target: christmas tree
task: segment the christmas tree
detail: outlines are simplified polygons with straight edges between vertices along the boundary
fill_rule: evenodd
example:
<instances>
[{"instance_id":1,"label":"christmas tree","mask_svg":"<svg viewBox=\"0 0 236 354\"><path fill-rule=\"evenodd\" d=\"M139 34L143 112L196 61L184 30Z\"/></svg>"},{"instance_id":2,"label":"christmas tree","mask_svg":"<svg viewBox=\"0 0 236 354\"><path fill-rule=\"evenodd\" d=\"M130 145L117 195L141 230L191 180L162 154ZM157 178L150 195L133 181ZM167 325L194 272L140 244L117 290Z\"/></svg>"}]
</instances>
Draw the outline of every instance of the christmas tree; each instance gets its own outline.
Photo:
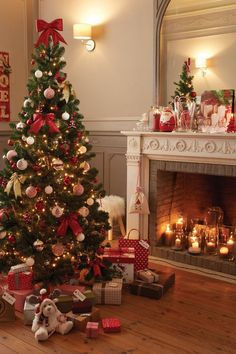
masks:
<instances>
[{"instance_id":1,"label":"christmas tree","mask_svg":"<svg viewBox=\"0 0 236 354\"><path fill-rule=\"evenodd\" d=\"M62 29L62 20L58 19L48 24L41 20L37 21L38 31L42 31L35 48L35 53L32 58L32 74L28 82L28 96L24 100L22 109L19 115L20 121L16 124L11 123L12 133L8 143L9 149L5 151L5 167L0 176L0 271L8 271L11 266L24 262L33 268L34 282L50 282L55 283L63 281L67 275L72 275L75 269L84 267L88 268L87 277L100 276L109 276L109 271L99 256L102 252L101 244L109 227L108 214L100 210L97 200L105 195L101 185L96 181L97 169L89 167L89 161L94 155L91 151L88 135L81 121L83 117L79 112L79 101L76 97L71 84L66 79L66 75L62 70L66 65L63 55L65 50L59 43L65 41L58 31Z\"/></svg>"},{"instance_id":2,"label":"christmas tree","mask_svg":"<svg viewBox=\"0 0 236 354\"><path fill-rule=\"evenodd\" d=\"M173 100L176 96L182 97L186 97L184 98L190 99L195 101L196 99L196 92L194 92L194 89L192 81L193 81L194 76L190 75L190 58L188 58L188 60L184 62L182 69L182 71L180 75L180 79L178 83L176 82L173 83L177 86L174 93L174 96L172 96Z\"/></svg>"}]
</instances>

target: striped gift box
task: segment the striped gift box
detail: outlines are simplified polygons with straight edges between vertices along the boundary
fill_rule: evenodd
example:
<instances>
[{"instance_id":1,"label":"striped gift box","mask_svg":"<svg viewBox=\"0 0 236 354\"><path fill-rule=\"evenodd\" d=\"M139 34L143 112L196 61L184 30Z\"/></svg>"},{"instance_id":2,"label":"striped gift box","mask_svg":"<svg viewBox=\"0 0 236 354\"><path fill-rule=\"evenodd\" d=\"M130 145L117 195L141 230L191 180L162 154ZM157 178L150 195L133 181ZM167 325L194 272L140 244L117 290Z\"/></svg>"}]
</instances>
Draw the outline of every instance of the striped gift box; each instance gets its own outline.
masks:
<instances>
[{"instance_id":1,"label":"striped gift box","mask_svg":"<svg viewBox=\"0 0 236 354\"><path fill-rule=\"evenodd\" d=\"M122 279L116 278L115 278L111 280L113 281L108 282L104 282L96 283L93 286L93 291L96 296L96 303L99 304L112 304L119 305L121 304L122 296L122 287L123 283Z\"/></svg>"}]
</instances>

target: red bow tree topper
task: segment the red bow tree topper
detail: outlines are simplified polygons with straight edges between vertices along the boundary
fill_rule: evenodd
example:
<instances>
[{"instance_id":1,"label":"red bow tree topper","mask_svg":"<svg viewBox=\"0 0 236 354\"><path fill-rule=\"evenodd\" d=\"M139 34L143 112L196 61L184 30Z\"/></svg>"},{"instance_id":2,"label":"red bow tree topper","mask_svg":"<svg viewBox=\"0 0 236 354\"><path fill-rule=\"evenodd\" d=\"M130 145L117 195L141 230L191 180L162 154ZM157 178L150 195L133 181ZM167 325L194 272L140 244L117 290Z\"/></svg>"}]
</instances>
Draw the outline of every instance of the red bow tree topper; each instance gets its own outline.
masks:
<instances>
[{"instance_id":1,"label":"red bow tree topper","mask_svg":"<svg viewBox=\"0 0 236 354\"><path fill-rule=\"evenodd\" d=\"M54 45L58 44L60 42L67 44L63 37L61 35L58 31L62 31L63 29L63 23L62 19L57 19L49 23L43 20L39 19L36 23L36 28L38 32L42 32L36 43L36 47L40 45L40 44L44 44L47 48L48 46L49 42L49 38L51 35Z\"/></svg>"}]
</instances>

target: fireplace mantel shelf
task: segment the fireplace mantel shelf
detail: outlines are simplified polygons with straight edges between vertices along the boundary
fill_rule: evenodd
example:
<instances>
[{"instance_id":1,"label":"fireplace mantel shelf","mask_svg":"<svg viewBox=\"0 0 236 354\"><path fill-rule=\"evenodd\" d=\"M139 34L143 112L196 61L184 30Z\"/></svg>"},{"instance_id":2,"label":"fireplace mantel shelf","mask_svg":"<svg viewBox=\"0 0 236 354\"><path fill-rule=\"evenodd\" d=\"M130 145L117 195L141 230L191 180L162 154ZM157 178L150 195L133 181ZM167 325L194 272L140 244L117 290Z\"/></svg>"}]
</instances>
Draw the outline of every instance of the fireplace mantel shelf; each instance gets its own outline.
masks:
<instances>
[{"instance_id":1,"label":"fireplace mantel shelf","mask_svg":"<svg viewBox=\"0 0 236 354\"><path fill-rule=\"evenodd\" d=\"M140 176L142 187L147 197L149 194L149 166L150 160L171 161L190 163L207 164L226 166L232 171L232 175L236 176L236 134L232 133L222 134L196 133L190 132L174 132L170 133L139 131L123 131L120 133L127 136L127 151L126 155L127 161L127 205L129 205L130 199L134 192L137 180ZM134 228L139 229L143 238L148 236L148 215L131 214L127 213L127 230Z\"/></svg>"}]
</instances>

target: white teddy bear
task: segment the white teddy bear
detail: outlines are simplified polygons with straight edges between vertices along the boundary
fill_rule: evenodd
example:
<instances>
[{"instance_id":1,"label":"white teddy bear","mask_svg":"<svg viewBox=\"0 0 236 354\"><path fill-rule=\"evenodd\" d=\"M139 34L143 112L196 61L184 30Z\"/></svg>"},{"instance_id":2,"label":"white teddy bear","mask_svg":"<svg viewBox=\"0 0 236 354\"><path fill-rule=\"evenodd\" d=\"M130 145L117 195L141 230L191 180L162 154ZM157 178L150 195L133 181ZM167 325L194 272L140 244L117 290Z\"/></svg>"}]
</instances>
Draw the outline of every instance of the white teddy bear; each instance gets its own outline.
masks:
<instances>
[{"instance_id":1,"label":"white teddy bear","mask_svg":"<svg viewBox=\"0 0 236 354\"><path fill-rule=\"evenodd\" d=\"M35 334L35 339L38 341L44 341L48 339L55 331L63 335L68 333L72 329L73 325L73 321L67 321L66 317L58 310L53 300L47 297L46 293L47 293L46 289L42 289L40 292L41 297L39 301L42 301L36 305L36 312L35 317L32 324L32 330ZM35 300L31 301L32 302Z\"/></svg>"}]
</instances>

